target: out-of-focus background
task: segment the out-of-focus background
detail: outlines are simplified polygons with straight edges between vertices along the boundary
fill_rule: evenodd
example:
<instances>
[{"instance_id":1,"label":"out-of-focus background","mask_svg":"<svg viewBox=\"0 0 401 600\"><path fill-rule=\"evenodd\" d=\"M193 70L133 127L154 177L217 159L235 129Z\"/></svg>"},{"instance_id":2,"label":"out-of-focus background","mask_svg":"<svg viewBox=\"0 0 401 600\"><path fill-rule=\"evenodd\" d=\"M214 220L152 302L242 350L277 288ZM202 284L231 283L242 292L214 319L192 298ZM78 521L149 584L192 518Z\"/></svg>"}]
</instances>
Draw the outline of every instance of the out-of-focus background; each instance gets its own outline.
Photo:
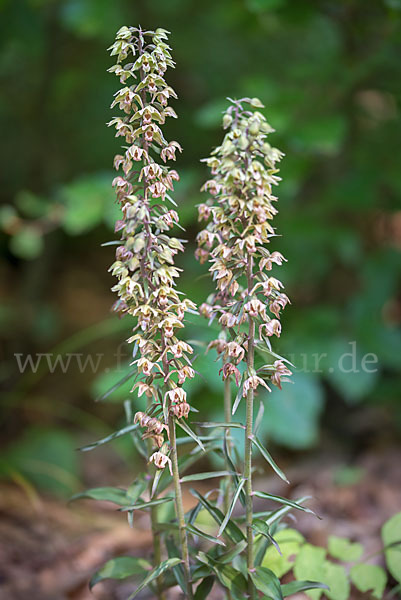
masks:
<instances>
[{"instance_id":1,"label":"out-of-focus background","mask_svg":"<svg viewBox=\"0 0 401 600\"><path fill-rule=\"evenodd\" d=\"M33 527L32 548L58 529L50 553L71 550L64 538L91 528L93 514L64 510L66 498L85 487L128 483L140 466L129 436L93 453L77 453L76 448L106 435L125 424L122 404L130 389L129 381L104 399L96 401L128 373L129 349L124 345L131 323L110 316L112 277L106 272L113 259L113 248L99 245L115 238L112 228L117 212L111 187L113 157L120 145L105 124L114 113L108 108L120 82L105 70L113 64L106 50L123 23L169 29L177 68L166 76L180 97L173 105L180 118L166 126L166 137L178 140L185 148L176 165L181 177L175 196L189 243L179 262L184 271L179 285L195 302L203 302L210 288L205 271L193 258L200 184L209 176L200 162L221 139L220 119L228 97L257 96L266 104L265 114L276 131L271 140L287 155L282 163L276 248L289 259L280 272L292 302L283 319L283 335L275 347L297 365L293 384L266 397L263 437L303 486L308 481L318 497L332 504L333 523L346 521L348 529L363 514L379 526L397 508L391 486L400 480L401 381L400 284L401 215L400 126L401 74L400 0L228 0L195 2L187 0L1 0L0 5L1 148L0 269L1 370L3 435L0 469L5 491L3 511L11 511L12 520L26 519L19 547L14 530L5 530L16 546L13 569L23 568L29 527ZM221 385L212 353L205 357L200 346L196 366L203 375L190 386L191 402L200 410L200 418L221 419ZM206 340L213 336L199 317L188 326L189 338Z\"/></svg>"}]
</instances>

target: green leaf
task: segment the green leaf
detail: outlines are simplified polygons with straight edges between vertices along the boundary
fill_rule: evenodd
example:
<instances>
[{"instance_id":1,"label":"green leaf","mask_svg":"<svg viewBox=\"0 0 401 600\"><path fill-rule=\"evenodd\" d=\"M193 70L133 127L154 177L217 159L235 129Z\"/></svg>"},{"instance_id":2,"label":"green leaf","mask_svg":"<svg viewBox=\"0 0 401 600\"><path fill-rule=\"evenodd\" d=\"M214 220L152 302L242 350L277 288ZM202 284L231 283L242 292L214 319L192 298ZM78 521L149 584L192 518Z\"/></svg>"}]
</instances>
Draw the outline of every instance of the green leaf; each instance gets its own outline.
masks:
<instances>
[{"instance_id":1,"label":"green leaf","mask_svg":"<svg viewBox=\"0 0 401 600\"><path fill-rule=\"evenodd\" d=\"M199 438L185 422L181 420L177 419L176 420L176 424L180 426L199 446L205 452L205 448L202 442Z\"/></svg>"},{"instance_id":2,"label":"green leaf","mask_svg":"<svg viewBox=\"0 0 401 600\"><path fill-rule=\"evenodd\" d=\"M217 471L213 472L207 472L195 474L193 474L186 476L182 477L180 480L182 483L190 481L195 481L208 479L226 476L228 475L232 475L233 473L229 471Z\"/></svg>"},{"instance_id":3,"label":"green leaf","mask_svg":"<svg viewBox=\"0 0 401 600\"><path fill-rule=\"evenodd\" d=\"M312 514L318 516L312 510L305 507L296 502L279 496L273 495L263 492L257 491L253 491L253 495L258 497L271 500L288 506L295 509Z\"/></svg>"},{"instance_id":4,"label":"green leaf","mask_svg":"<svg viewBox=\"0 0 401 600\"><path fill-rule=\"evenodd\" d=\"M394 578L401 583L401 511L388 520L382 527L382 538L385 546L389 546L399 542L400 544L385 549L385 556L388 569Z\"/></svg>"},{"instance_id":5,"label":"green leaf","mask_svg":"<svg viewBox=\"0 0 401 600\"><path fill-rule=\"evenodd\" d=\"M127 600L133 600L138 594L141 591L146 587L153 581L159 577L165 571L174 567L182 562L180 558L170 558L160 563L160 565L152 570L137 588L134 593L129 596Z\"/></svg>"},{"instance_id":6,"label":"green leaf","mask_svg":"<svg viewBox=\"0 0 401 600\"><path fill-rule=\"evenodd\" d=\"M150 562L142 558L126 556L124 557L118 557L110 560L102 566L103 567L96 572L91 579L89 585L91 590L96 584L105 579L124 579L134 575L141 574L145 571L149 570L153 567Z\"/></svg>"},{"instance_id":7,"label":"green leaf","mask_svg":"<svg viewBox=\"0 0 401 600\"><path fill-rule=\"evenodd\" d=\"M346 538L339 537L335 536L329 536L328 541L328 551L330 555L344 562L353 562L357 560L362 556L363 552L363 546L359 543L352 543Z\"/></svg>"},{"instance_id":8,"label":"green leaf","mask_svg":"<svg viewBox=\"0 0 401 600\"><path fill-rule=\"evenodd\" d=\"M249 574L256 588L264 594L264 596L272 600L282 600L283 596L281 590L280 581L276 576L270 569L261 566L257 566L253 571L249 571Z\"/></svg>"},{"instance_id":9,"label":"green leaf","mask_svg":"<svg viewBox=\"0 0 401 600\"><path fill-rule=\"evenodd\" d=\"M145 502L136 503L129 506L125 506L121 509L123 512L133 510L145 510L148 508L169 502L174 500L174 498L170 496L165 496L165 497L152 500Z\"/></svg>"},{"instance_id":10,"label":"green leaf","mask_svg":"<svg viewBox=\"0 0 401 600\"><path fill-rule=\"evenodd\" d=\"M295 373L292 377L294 385L285 385L282 390L274 388L268 396L269 418L263 420L260 430L260 436L268 434L270 439L282 445L295 449L311 447L318 440L318 425L324 402L324 396L322 386L317 376L307 373Z\"/></svg>"},{"instance_id":11,"label":"green leaf","mask_svg":"<svg viewBox=\"0 0 401 600\"><path fill-rule=\"evenodd\" d=\"M107 443L111 441L127 434L138 428L138 424L131 424L97 441L82 447L78 448L78 450L85 452L93 449L99 446Z\"/></svg>"},{"instance_id":12,"label":"green leaf","mask_svg":"<svg viewBox=\"0 0 401 600\"><path fill-rule=\"evenodd\" d=\"M291 595L300 593L301 592L314 589L328 589L327 585L319 582L309 581L295 581L288 583L281 586L282 593L284 598Z\"/></svg>"},{"instance_id":13,"label":"green leaf","mask_svg":"<svg viewBox=\"0 0 401 600\"><path fill-rule=\"evenodd\" d=\"M271 534L268 526L266 522L261 519L257 518L253 520L252 527L257 534L267 538L270 542L275 548L277 552L281 555L281 550L278 544Z\"/></svg>"},{"instance_id":14,"label":"green leaf","mask_svg":"<svg viewBox=\"0 0 401 600\"><path fill-rule=\"evenodd\" d=\"M230 590L233 595L236 599L242 599L246 597L247 587L247 582L243 574L232 566L227 564L222 565L215 563L214 569L218 578L220 582L225 588Z\"/></svg>"},{"instance_id":15,"label":"green leaf","mask_svg":"<svg viewBox=\"0 0 401 600\"><path fill-rule=\"evenodd\" d=\"M209 594L212 589L215 579L215 577L213 576L209 576L204 578L197 588L194 596L194 600L207 600Z\"/></svg>"},{"instance_id":16,"label":"green leaf","mask_svg":"<svg viewBox=\"0 0 401 600\"><path fill-rule=\"evenodd\" d=\"M245 426L243 424L234 422L201 422L197 423L193 423L203 428L234 428L245 429Z\"/></svg>"},{"instance_id":17,"label":"green leaf","mask_svg":"<svg viewBox=\"0 0 401 600\"><path fill-rule=\"evenodd\" d=\"M358 564L351 567L350 576L352 581L359 591L364 592L370 591L375 598L381 599L386 586L387 578L385 571L380 566L368 564Z\"/></svg>"},{"instance_id":18,"label":"green leaf","mask_svg":"<svg viewBox=\"0 0 401 600\"><path fill-rule=\"evenodd\" d=\"M17 256L25 260L32 260L38 257L41 253L43 249L43 239L40 232L32 226L26 226L19 230L16 234L11 237L10 244L10 251Z\"/></svg>"},{"instance_id":19,"label":"green leaf","mask_svg":"<svg viewBox=\"0 0 401 600\"><path fill-rule=\"evenodd\" d=\"M297 554L293 571L297 580L307 580L322 581L322 576L324 572L324 567L326 552L324 548L317 547L310 544L304 544ZM307 595L314 600L318 600L322 593L320 590L307 591Z\"/></svg>"},{"instance_id":20,"label":"green leaf","mask_svg":"<svg viewBox=\"0 0 401 600\"><path fill-rule=\"evenodd\" d=\"M219 538L221 536L230 518L242 489L245 483L245 479L241 479L236 489L231 502L228 510L221 524L219 529L218 536Z\"/></svg>"},{"instance_id":21,"label":"green leaf","mask_svg":"<svg viewBox=\"0 0 401 600\"><path fill-rule=\"evenodd\" d=\"M101 175L97 174L82 177L64 186L60 193L65 205L65 210L63 226L65 231L71 235L79 235L93 228L102 222L106 206L113 203L113 195L110 183L111 183L109 175Z\"/></svg>"},{"instance_id":22,"label":"green leaf","mask_svg":"<svg viewBox=\"0 0 401 600\"><path fill-rule=\"evenodd\" d=\"M265 459L270 465L280 478L289 484L289 481L284 473L278 466L268 451L256 436L252 436L252 441Z\"/></svg>"},{"instance_id":23,"label":"green leaf","mask_svg":"<svg viewBox=\"0 0 401 600\"><path fill-rule=\"evenodd\" d=\"M179 584L184 594L187 594L187 589L184 572L182 564L177 564L173 569L174 574L178 584ZM180 552L172 536L166 536L165 542L168 554L168 558L180 558Z\"/></svg>"},{"instance_id":24,"label":"green leaf","mask_svg":"<svg viewBox=\"0 0 401 600\"><path fill-rule=\"evenodd\" d=\"M206 533L202 531L195 526L191 524L186 524L186 528L188 532L189 532L193 535L201 537L209 541L222 546L225 546L224 542L223 542L214 536Z\"/></svg>"},{"instance_id":25,"label":"green leaf","mask_svg":"<svg viewBox=\"0 0 401 600\"><path fill-rule=\"evenodd\" d=\"M294 564L294 558L299 552L304 542L304 538L296 529L286 528L279 531L275 534L275 539L281 550L281 555L277 552L276 548L272 546L267 549L261 565L269 568L274 572L276 576L280 578L291 570Z\"/></svg>"},{"instance_id":26,"label":"green leaf","mask_svg":"<svg viewBox=\"0 0 401 600\"><path fill-rule=\"evenodd\" d=\"M348 600L350 593L350 587L348 578L345 570L343 566L326 561L325 560L323 567L323 575L319 579L327 585L329 589L324 594L331 600Z\"/></svg>"},{"instance_id":27,"label":"green leaf","mask_svg":"<svg viewBox=\"0 0 401 600\"><path fill-rule=\"evenodd\" d=\"M71 501L73 501L82 498L88 498L96 500L107 501L112 502L120 506L124 506L130 503L130 501L127 497L127 491L119 488L107 487L96 488L90 489L72 496Z\"/></svg>"},{"instance_id":28,"label":"green leaf","mask_svg":"<svg viewBox=\"0 0 401 600\"><path fill-rule=\"evenodd\" d=\"M246 548L247 544L246 540L243 540L231 548L226 552L223 553L218 556L218 562L222 563L226 563L230 562L239 554Z\"/></svg>"},{"instance_id":29,"label":"green leaf","mask_svg":"<svg viewBox=\"0 0 401 600\"><path fill-rule=\"evenodd\" d=\"M223 513L219 509L215 507L204 498L200 493L193 489L190 489L191 493L202 505L220 526L224 519ZM229 520L224 531L233 542L237 543L244 539L245 537L243 533L239 527L231 520Z\"/></svg>"}]
</instances>

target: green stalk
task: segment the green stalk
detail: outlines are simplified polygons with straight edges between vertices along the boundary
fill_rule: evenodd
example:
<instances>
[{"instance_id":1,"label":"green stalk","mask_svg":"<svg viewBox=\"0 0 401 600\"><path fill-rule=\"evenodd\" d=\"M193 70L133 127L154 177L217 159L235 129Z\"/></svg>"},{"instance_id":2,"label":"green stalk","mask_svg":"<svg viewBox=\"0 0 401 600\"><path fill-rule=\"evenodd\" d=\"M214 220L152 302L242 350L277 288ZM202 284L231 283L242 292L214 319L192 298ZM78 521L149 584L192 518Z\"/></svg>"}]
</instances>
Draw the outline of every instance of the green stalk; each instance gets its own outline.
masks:
<instances>
[{"instance_id":1,"label":"green stalk","mask_svg":"<svg viewBox=\"0 0 401 600\"><path fill-rule=\"evenodd\" d=\"M232 409L231 396L231 384L229 376L224 383L224 418L226 423L231 423L231 413ZM230 503L230 493L232 481L232 476L227 474L226 478L224 495L223 504L225 513L228 511ZM225 430L225 434L227 449L230 453L231 443L229 439L231 433L229 426ZM226 459L226 468L229 472L231 469L229 462Z\"/></svg>"},{"instance_id":2,"label":"green stalk","mask_svg":"<svg viewBox=\"0 0 401 600\"><path fill-rule=\"evenodd\" d=\"M161 562L161 538L160 533L157 528L158 520L158 514L159 506L152 506L150 512L153 549L153 565L156 569ZM167 600L163 589L163 578L161 576L156 579L157 596L158 600ZM148 452L149 456L153 452L152 441L148 438L147 443ZM152 480L150 480L148 488L149 494L149 499L152 499L151 495L152 491ZM147 404L150 405L150 399Z\"/></svg>"},{"instance_id":3,"label":"green stalk","mask_svg":"<svg viewBox=\"0 0 401 600\"><path fill-rule=\"evenodd\" d=\"M187 597L189 600L193 600L193 595L190 569L188 543L187 534L185 526L185 516L183 504L182 492L179 473L176 437L175 417L173 415L169 414L168 424L171 449L171 457L175 496L176 515L178 523L181 546L184 574L187 591Z\"/></svg>"},{"instance_id":4,"label":"green stalk","mask_svg":"<svg viewBox=\"0 0 401 600\"><path fill-rule=\"evenodd\" d=\"M248 572L254 568L254 556L253 533L252 525L253 521L252 475L252 442L251 438L253 431L253 412L254 390L250 387L247 393L246 402L246 418L245 441L244 475L245 481L246 513L247 556L247 566ZM253 371L254 367L254 356L255 324L253 318L249 317L247 364L248 378ZM253 281L252 270L253 265L252 256L248 257L247 276L248 294L253 286ZM248 585L249 597L251 600L255 598L255 588L249 575L248 578Z\"/></svg>"}]
</instances>

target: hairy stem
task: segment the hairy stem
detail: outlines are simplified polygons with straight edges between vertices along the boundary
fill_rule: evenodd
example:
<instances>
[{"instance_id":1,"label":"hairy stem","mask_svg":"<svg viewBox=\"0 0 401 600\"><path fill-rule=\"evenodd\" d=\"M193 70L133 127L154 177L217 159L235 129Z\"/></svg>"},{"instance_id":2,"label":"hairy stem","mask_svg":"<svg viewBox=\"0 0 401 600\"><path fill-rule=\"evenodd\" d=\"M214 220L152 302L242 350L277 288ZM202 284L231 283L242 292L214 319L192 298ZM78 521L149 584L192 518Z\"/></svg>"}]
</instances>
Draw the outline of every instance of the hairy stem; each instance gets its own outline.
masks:
<instances>
[{"instance_id":1,"label":"hairy stem","mask_svg":"<svg viewBox=\"0 0 401 600\"><path fill-rule=\"evenodd\" d=\"M160 534L157 528L158 518L158 506L151 507L150 515L152 535L153 551L153 566L156 567L161 563L161 541ZM163 578L161 576L156 579L157 600L167 600L163 589ZM153 451L152 442L149 438L147 441L148 454L150 455ZM150 479L148 488L149 494L149 498L152 499L151 495L152 493L152 479ZM147 404L150 405L150 399Z\"/></svg>"},{"instance_id":2,"label":"hairy stem","mask_svg":"<svg viewBox=\"0 0 401 600\"><path fill-rule=\"evenodd\" d=\"M188 545L187 534L185 527L185 516L183 504L182 492L179 473L177 449L175 419L170 413L168 422L170 443L171 445L171 456L173 477L175 494L175 498L176 514L178 522L181 546L181 550L183 562L184 573L187 591L187 596L189 600L193 600L192 584L191 580Z\"/></svg>"},{"instance_id":3,"label":"hairy stem","mask_svg":"<svg viewBox=\"0 0 401 600\"><path fill-rule=\"evenodd\" d=\"M225 422L227 423L231 422L231 412L232 408L231 397L231 389L230 378L228 377L224 383L224 414ZM223 501L224 511L227 512L230 504L230 494L232 479L231 475L227 475L225 483L224 499ZM231 448L230 435L230 429L228 426L225 430L225 442L227 447L227 451L229 454ZM226 460L226 467L227 471L231 471L231 467L228 460Z\"/></svg>"},{"instance_id":4,"label":"hairy stem","mask_svg":"<svg viewBox=\"0 0 401 600\"><path fill-rule=\"evenodd\" d=\"M248 571L253 570L254 564L253 529L252 531L253 513L252 482L252 449L253 417L254 390L250 387L247 393L246 402L246 419L245 442L244 474L245 482L246 510L247 557L247 565ZM254 366L255 323L252 317L249 317L248 347L247 356L247 365L248 377L252 373ZM252 256L249 255L247 269L247 284L249 293L253 286L253 265ZM248 575L248 583L249 599L255 599L255 589L250 577Z\"/></svg>"}]
</instances>

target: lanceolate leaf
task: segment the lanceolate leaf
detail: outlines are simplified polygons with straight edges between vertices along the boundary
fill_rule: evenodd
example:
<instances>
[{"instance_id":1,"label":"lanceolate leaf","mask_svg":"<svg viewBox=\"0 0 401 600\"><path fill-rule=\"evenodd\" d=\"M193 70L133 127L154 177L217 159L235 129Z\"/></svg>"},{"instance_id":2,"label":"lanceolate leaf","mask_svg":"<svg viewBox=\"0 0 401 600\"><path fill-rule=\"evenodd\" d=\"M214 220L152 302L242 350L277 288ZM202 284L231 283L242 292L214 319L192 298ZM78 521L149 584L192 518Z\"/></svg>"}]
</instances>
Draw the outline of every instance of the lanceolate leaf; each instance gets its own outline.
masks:
<instances>
[{"instance_id":1,"label":"lanceolate leaf","mask_svg":"<svg viewBox=\"0 0 401 600\"><path fill-rule=\"evenodd\" d=\"M192 494L202 505L220 526L224 519L223 513L219 509L215 507L204 498L200 493L193 489L190 490ZM243 533L239 527L231 520L229 520L224 531L233 542L237 543L246 538Z\"/></svg>"},{"instance_id":2,"label":"lanceolate leaf","mask_svg":"<svg viewBox=\"0 0 401 600\"><path fill-rule=\"evenodd\" d=\"M282 594L284 598L288 596L312 589L328 589L328 586L324 584L319 582L309 581L295 581L282 585L281 588Z\"/></svg>"},{"instance_id":3,"label":"lanceolate leaf","mask_svg":"<svg viewBox=\"0 0 401 600\"><path fill-rule=\"evenodd\" d=\"M137 428L139 424L131 424L113 433L100 440L79 448L78 450L85 452L85 451L89 451L101 445L105 444L126 434L131 432Z\"/></svg>"},{"instance_id":4,"label":"lanceolate leaf","mask_svg":"<svg viewBox=\"0 0 401 600\"><path fill-rule=\"evenodd\" d=\"M182 562L180 558L170 558L162 562L161 562L159 566L152 570L137 588L134 593L129 596L127 600L132 600L146 587L153 581L159 577L165 571L174 567Z\"/></svg>"},{"instance_id":5,"label":"lanceolate leaf","mask_svg":"<svg viewBox=\"0 0 401 600\"><path fill-rule=\"evenodd\" d=\"M201 537L209 541L222 546L225 546L224 542L223 542L214 536L208 534L202 531L193 525L187 523L186 526L187 531L194 535Z\"/></svg>"},{"instance_id":6,"label":"lanceolate leaf","mask_svg":"<svg viewBox=\"0 0 401 600\"><path fill-rule=\"evenodd\" d=\"M204 578L197 588L194 596L194 600L207 600L207 599L212 588L215 580L215 576L209 576Z\"/></svg>"},{"instance_id":7,"label":"lanceolate leaf","mask_svg":"<svg viewBox=\"0 0 401 600\"><path fill-rule=\"evenodd\" d=\"M223 520L223 521L220 526L218 534L218 537L220 537L224 530L230 518L241 491L245 483L245 479L242 479L238 485L235 492L228 510L226 515Z\"/></svg>"},{"instance_id":8,"label":"lanceolate leaf","mask_svg":"<svg viewBox=\"0 0 401 600\"><path fill-rule=\"evenodd\" d=\"M218 562L223 563L229 563L239 554L246 548L247 544L246 540L241 541L226 552L218 556Z\"/></svg>"},{"instance_id":9,"label":"lanceolate leaf","mask_svg":"<svg viewBox=\"0 0 401 600\"><path fill-rule=\"evenodd\" d=\"M277 474L283 480L287 483L289 482L283 471L280 469L268 451L256 436L252 436L252 441L265 459L270 465Z\"/></svg>"},{"instance_id":10,"label":"lanceolate leaf","mask_svg":"<svg viewBox=\"0 0 401 600\"><path fill-rule=\"evenodd\" d=\"M124 579L134 575L141 574L151 569L151 563L142 558L126 556L127 557L118 557L110 560L104 564L102 568L97 571L93 576L89 584L90 589L99 582L105 579L111 578L112 579Z\"/></svg>"},{"instance_id":11,"label":"lanceolate leaf","mask_svg":"<svg viewBox=\"0 0 401 600\"><path fill-rule=\"evenodd\" d=\"M187 593L185 578L182 564L178 564L172 568L178 584L179 584L184 594L188 594ZM172 536L167 536L165 541L169 559L170 558L180 558L180 552L175 543Z\"/></svg>"},{"instance_id":12,"label":"lanceolate leaf","mask_svg":"<svg viewBox=\"0 0 401 600\"><path fill-rule=\"evenodd\" d=\"M231 475L235 474L229 471L216 471L214 472L207 472L195 474L190 474L192 475L185 476L180 479L181 482L195 481L208 479L226 476Z\"/></svg>"},{"instance_id":13,"label":"lanceolate leaf","mask_svg":"<svg viewBox=\"0 0 401 600\"><path fill-rule=\"evenodd\" d=\"M273 600L283 600L283 597L279 580L273 572L269 569L265 567L257 566L254 570L249 572L249 574L256 588L263 593L266 598Z\"/></svg>"},{"instance_id":14,"label":"lanceolate leaf","mask_svg":"<svg viewBox=\"0 0 401 600\"><path fill-rule=\"evenodd\" d=\"M80 493L74 495L71 499L71 501L82 498L88 498L96 500L107 501L112 502L120 506L124 506L130 503L130 499L127 496L127 491L119 488L107 487L102 487L100 488L96 488L90 489Z\"/></svg>"},{"instance_id":15,"label":"lanceolate leaf","mask_svg":"<svg viewBox=\"0 0 401 600\"><path fill-rule=\"evenodd\" d=\"M151 500L147 502L140 502L126 506L125 506L119 510L125 511L138 510L145 510L150 507L155 506L174 500L174 498L170 496L165 496L165 497L152 500Z\"/></svg>"},{"instance_id":16,"label":"lanceolate leaf","mask_svg":"<svg viewBox=\"0 0 401 600\"><path fill-rule=\"evenodd\" d=\"M275 547L279 553L281 555L281 551L279 546L270 533L269 527L268 526L266 522L260 519L254 519L252 527L256 533L261 535L268 539Z\"/></svg>"},{"instance_id":17,"label":"lanceolate leaf","mask_svg":"<svg viewBox=\"0 0 401 600\"><path fill-rule=\"evenodd\" d=\"M288 506L292 508L300 510L317 516L312 510L302 506L296 502L287 499L282 497L273 495L263 492L258 491L254 491L252 494L258 497L271 500Z\"/></svg>"},{"instance_id":18,"label":"lanceolate leaf","mask_svg":"<svg viewBox=\"0 0 401 600\"><path fill-rule=\"evenodd\" d=\"M188 425L181 420L177 419L176 422L185 432L188 435L205 451L205 448L202 442L199 438L191 429Z\"/></svg>"},{"instance_id":19,"label":"lanceolate leaf","mask_svg":"<svg viewBox=\"0 0 401 600\"><path fill-rule=\"evenodd\" d=\"M203 428L236 428L245 429L245 427L243 424L234 422L204 422L200 423L194 423Z\"/></svg>"}]
</instances>

